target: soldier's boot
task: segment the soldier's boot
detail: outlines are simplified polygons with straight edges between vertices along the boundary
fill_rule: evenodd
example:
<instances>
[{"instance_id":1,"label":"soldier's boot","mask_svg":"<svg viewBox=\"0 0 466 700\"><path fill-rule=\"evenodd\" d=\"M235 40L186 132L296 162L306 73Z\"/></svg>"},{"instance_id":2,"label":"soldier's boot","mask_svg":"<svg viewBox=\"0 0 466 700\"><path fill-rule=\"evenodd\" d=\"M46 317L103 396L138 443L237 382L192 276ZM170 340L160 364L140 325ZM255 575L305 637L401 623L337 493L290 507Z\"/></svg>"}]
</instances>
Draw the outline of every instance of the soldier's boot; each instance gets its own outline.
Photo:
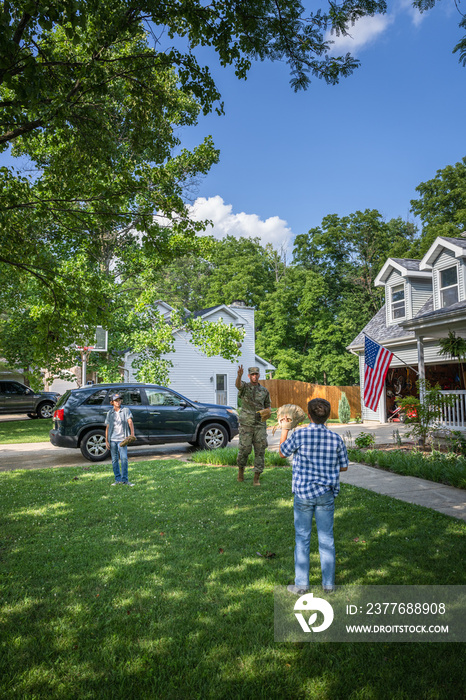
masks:
<instances>
[{"instance_id":1,"label":"soldier's boot","mask_svg":"<svg viewBox=\"0 0 466 700\"><path fill-rule=\"evenodd\" d=\"M260 473L256 472L254 474L253 486L260 486Z\"/></svg>"},{"instance_id":2,"label":"soldier's boot","mask_svg":"<svg viewBox=\"0 0 466 700\"><path fill-rule=\"evenodd\" d=\"M245 468L240 466L238 469L238 475L237 479L239 482L243 482L244 480L244 470Z\"/></svg>"}]
</instances>

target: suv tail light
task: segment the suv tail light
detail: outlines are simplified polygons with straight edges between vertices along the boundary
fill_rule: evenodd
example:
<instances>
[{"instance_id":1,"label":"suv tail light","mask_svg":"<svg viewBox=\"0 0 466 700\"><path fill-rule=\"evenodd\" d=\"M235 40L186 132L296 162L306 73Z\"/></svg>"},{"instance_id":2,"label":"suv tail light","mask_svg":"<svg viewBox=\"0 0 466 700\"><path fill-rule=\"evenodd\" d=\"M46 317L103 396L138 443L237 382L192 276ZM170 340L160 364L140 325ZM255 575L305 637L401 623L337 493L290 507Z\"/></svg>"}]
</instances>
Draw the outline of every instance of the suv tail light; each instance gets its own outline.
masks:
<instances>
[{"instance_id":1,"label":"suv tail light","mask_svg":"<svg viewBox=\"0 0 466 700\"><path fill-rule=\"evenodd\" d=\"M64 409L62 408L54 411L53 418L60 421L64 420Z\"/></svg>"}]
</instances>

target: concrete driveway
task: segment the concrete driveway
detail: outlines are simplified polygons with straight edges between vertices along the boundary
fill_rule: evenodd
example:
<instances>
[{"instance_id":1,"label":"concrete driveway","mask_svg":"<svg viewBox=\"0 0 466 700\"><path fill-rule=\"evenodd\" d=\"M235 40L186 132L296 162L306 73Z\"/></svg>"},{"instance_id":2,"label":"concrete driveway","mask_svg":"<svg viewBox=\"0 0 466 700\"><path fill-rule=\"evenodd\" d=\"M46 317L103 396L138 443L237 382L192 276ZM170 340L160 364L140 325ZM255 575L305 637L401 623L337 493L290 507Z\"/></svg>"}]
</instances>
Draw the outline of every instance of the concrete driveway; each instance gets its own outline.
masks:
<instances>
[{"instance_id":1,"label":"concrete driveway","mask_svg":"<svg viewBox=\"0 0 466 700\"><path fill-rule=\"evenodd\" d=\"M55 447L49 442L4 445L0 446L0 471L5 471L17 469L33 469L50 467L54 468L66 466L90 466L92 463L82 457L80 450ZM130 447L128 451L129 461L136 461L158 459L188 459L195 449L186 443L163 445ZM331 430L343 436L350 432L353 439L361 432L368 432L373 434L378 444L393 442L393 430L398 428L401 436L406 433L407 427L402 424L389 424L383 425L375 424L351 424L347 425L333 424L329 426ZM278 430L273 437L270 428L268 434L269 449L278 450L280 435ZM229 444L236 447L238 443L238 436ZM17 416L12 416L8 418L18 420ZM5 415L0 420L7 420ZM103 463L110 463L110 459Z\"/></svg>"}]
</instances>

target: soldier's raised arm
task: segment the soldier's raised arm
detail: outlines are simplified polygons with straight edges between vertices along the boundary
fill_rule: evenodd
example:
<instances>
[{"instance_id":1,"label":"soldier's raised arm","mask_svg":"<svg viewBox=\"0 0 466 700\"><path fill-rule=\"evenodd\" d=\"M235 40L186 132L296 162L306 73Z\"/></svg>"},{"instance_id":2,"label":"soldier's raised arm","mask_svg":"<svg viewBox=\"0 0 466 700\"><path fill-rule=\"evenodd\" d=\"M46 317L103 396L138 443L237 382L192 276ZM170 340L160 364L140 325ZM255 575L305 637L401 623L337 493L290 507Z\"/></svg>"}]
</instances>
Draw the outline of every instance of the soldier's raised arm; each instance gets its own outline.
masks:
<instances>
[{"instance_id":1,"label":"soldier's raised arm","mask_svg":"<svg viewBox=\"0 0 466 700\"><path fill-rule=\"evenodd\" d=\"M235 381L235 385L238 390L242 389L241 388L243 371L243 366L239 364L237 372L237 377Z\"/></svg>"}]
</instances>

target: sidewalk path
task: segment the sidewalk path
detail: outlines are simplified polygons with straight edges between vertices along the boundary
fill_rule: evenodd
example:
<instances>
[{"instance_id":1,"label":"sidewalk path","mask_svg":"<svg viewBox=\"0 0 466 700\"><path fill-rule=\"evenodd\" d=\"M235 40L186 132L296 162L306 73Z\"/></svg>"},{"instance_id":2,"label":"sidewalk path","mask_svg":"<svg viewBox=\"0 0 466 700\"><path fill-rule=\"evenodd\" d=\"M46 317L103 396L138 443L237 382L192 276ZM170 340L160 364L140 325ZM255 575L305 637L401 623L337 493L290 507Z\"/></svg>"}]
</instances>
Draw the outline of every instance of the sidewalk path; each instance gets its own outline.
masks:
<instances>
[{"instance_id":1,"label":"sidewalk path","mask_svg":"<svg viewBox=\"0 0 466 700\"><path fill-rule=\"evenodd\" d=\"M347 472L341 472L341 482L357 486L407 502L431 508L444 514L466 521L466 491L464 490L415 477L400 475L370 466L351 462Z\"/></svg>"}]
</instances>

